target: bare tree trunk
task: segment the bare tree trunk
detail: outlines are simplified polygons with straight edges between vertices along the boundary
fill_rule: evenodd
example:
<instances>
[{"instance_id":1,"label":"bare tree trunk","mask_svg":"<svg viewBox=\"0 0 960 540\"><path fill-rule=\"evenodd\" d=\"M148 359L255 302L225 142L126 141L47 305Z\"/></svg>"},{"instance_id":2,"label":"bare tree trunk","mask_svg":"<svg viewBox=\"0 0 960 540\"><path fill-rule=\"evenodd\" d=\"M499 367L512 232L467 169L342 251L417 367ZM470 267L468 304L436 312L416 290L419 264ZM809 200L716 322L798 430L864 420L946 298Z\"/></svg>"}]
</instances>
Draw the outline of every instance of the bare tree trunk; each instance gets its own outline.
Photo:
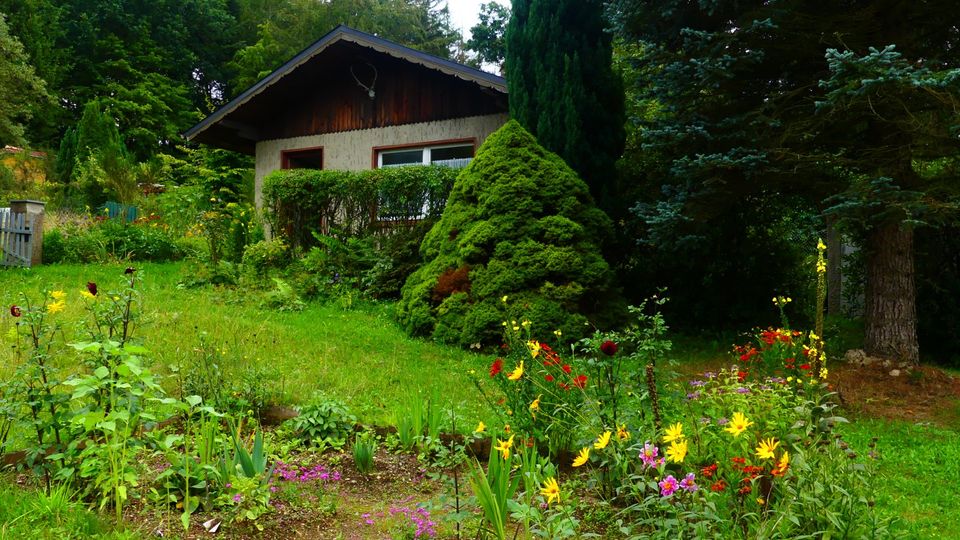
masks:
<instances>
[{"instance_id":1,"label":"bare tree trunk","mask_svg":"<svg viewBox=\"0 0 960 540\"><path fill-rule=\"evenodd\" d=\"M836 229L837 218L835 214L831 214L826 217L827 235L826 245L827 249L827 314L835 316L841 314L843 305L842 296L842 237Z\"/></svg>"},{"instance_id":2,"label":"bare tree trunk","mask_svg":"<svg viewBox=\"0 0 960 540\"><path fill-rule=\"evenodd\" d=\"M888 223L876 227L869 232L866 243L865 349L868 354L914 364L919 364L919 349L916 331L916 296L914 274L913 232L911 228L895 223Z\"/></svg>"}]
</instances>

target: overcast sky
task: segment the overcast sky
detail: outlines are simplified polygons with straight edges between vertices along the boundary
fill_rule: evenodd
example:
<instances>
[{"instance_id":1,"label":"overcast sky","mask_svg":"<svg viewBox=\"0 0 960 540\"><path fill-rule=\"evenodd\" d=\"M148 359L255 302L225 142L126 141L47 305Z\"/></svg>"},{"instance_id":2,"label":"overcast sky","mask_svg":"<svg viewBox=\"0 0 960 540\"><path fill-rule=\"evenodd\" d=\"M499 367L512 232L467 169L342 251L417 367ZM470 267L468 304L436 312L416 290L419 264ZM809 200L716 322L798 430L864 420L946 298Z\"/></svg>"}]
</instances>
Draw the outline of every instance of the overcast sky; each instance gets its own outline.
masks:
<instances>
[{"instance_id":1,"label":"overcast sky","mask_svg":"<svg viewBox=\"0 0 960 540\"><path fill-rule=\"evenodd\" d=\"M470 39L470 28L477 24L481 4L485 3L490 0L449 0L447 1L452 22L454 27L461 31L466 39ZM510 0L495 0L499 3L506 6L510 6Z\"/></svg>"}]
</instances>

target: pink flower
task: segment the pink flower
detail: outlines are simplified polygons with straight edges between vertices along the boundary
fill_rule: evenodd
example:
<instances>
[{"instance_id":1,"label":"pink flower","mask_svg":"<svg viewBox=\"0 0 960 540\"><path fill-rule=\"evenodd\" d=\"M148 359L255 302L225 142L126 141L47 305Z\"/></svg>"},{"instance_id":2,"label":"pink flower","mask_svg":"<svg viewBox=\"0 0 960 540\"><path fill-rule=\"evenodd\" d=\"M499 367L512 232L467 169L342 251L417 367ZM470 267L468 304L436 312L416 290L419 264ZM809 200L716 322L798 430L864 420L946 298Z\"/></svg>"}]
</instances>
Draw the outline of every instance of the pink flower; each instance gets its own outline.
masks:
<instances>
[{"instance_id":1,"label":"pink flower","mask_svg":"<svg viewBox=\"0 0 960 540\"><path fill-rule=\"evenodd\" d=\"M688 473L684 479L680 481L680 487L686 491L691 492L697 491L698 487L695 481L695 473Z\"/></svg>"},{"instance_id":2,"label":"pink flower","mask_svg":"<svg viewBox=\"0 0 960 540\"><path fill-rule=\"evenodd\" d=\"M678 489L679 485L676 479L672 475L668 475L664 480L660 481L658 485L660 486L661 490L661 495L664 497L668 497L675 493Z\"/></svg>"},{"instance_id":3,"label":"pink flower","mask_svg":"<svg viewBox=\"0 0 960 540\"><path fill-rule=\"evenodd\" d=\"M640 457L646 468L658 467L657 466L664 461L662 458L658 460L659 450L656 445L652 445L647 441L640 453Z\"/></svg>"}]
</instances>

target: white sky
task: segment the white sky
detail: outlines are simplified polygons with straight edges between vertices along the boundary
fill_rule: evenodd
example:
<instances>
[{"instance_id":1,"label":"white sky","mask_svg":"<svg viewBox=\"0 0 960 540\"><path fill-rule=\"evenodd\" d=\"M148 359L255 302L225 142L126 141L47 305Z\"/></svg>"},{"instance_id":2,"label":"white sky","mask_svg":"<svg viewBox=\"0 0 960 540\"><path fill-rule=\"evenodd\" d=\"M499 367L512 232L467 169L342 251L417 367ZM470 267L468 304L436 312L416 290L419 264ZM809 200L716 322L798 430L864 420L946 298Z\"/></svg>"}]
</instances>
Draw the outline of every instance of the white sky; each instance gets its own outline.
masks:
<instances>
[{"instance_id":1,"label":"white sky","mask_svg":"<svg viewBox=\"0 0 960 540\"><path fill-rule=\"evenodd\" d=\"M470 39L470 28L477 24L481 4L491 0L447 0L447 2L452 22L454 27L461 31L465 39ZM499 3L508 7L510 6L510 0L495 0Z\"/></svg>"}]
</instances>

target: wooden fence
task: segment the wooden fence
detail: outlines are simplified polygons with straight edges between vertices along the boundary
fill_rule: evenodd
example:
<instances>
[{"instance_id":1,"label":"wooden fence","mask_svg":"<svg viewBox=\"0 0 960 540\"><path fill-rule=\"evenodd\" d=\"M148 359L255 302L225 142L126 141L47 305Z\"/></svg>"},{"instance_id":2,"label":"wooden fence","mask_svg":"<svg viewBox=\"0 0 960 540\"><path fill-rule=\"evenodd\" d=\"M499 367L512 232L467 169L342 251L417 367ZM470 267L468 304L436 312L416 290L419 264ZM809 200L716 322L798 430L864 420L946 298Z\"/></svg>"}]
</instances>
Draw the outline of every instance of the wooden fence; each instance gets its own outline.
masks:
<instances>
[{"instance_id":1,"label":"wooden fence","mask_svg":"<svg viewBox=\"0 0 960 540\"><path fill-rule=\"evenodd\" d=\"M23 266L30 267L32 263L33 246L31 242L42 241L42 238L35 239L34 227L35 221L35 216L27 213L15 213L4 207L0 211L0 266Z\"/></svg>"}]
</instances>

